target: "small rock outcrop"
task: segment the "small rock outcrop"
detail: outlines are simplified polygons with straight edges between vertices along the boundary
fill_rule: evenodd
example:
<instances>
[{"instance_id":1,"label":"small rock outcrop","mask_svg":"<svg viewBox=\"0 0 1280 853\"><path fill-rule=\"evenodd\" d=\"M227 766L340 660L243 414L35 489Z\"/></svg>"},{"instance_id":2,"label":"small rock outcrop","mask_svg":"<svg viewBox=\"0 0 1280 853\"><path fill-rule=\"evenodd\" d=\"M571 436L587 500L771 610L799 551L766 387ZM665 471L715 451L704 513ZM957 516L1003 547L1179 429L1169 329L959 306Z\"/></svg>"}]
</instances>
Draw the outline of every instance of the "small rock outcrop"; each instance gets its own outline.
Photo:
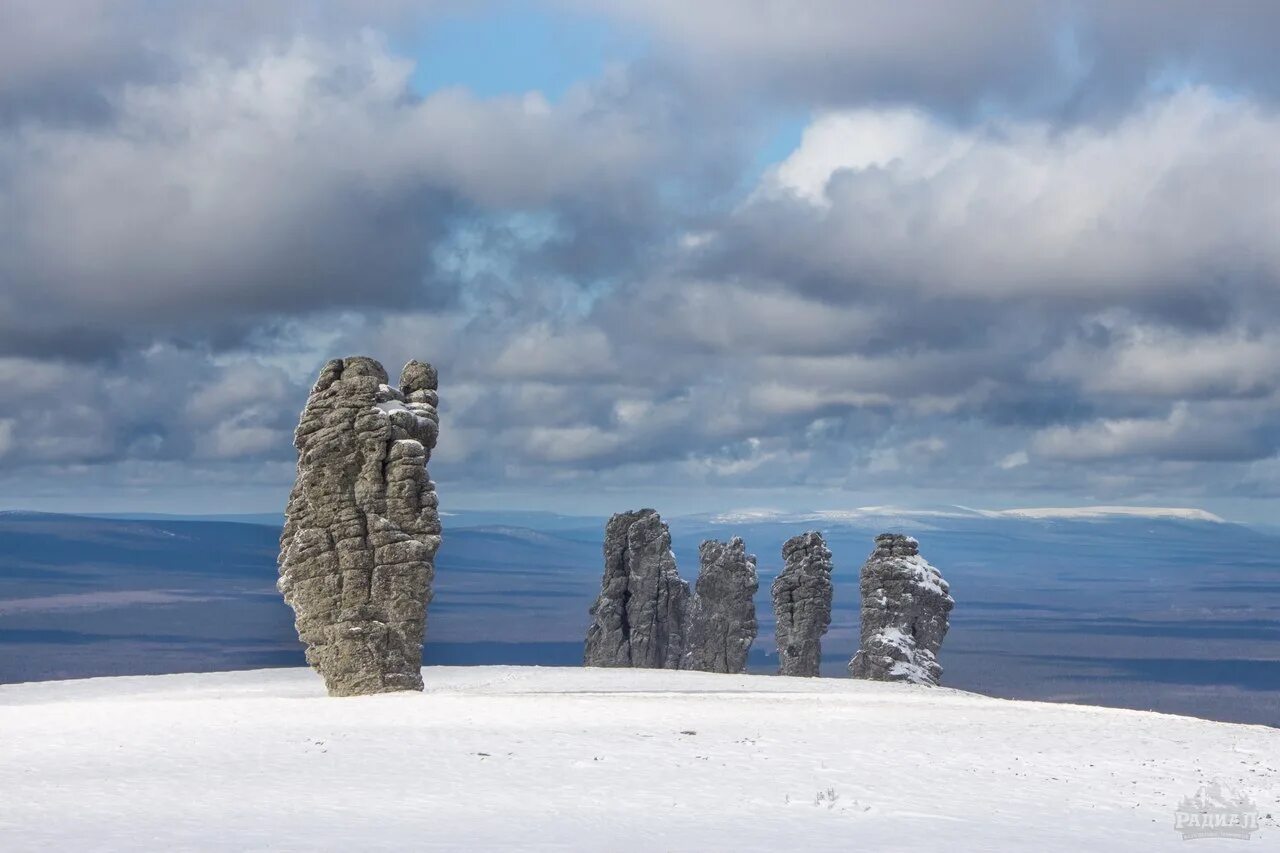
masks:
<instances>
[{"instance_id":1,"label":"small rock outcrop","mask_svg":"<svg viewBox=\"0 0 1280 853\"><path fill-rule=\"evenodd\" d=\"M818 676L821 658L821 639L830 625L833 591L831 554L819 532L808 532L791 538L783 546L784 569L773 582L771 589L781 674L792 676Z\"/></svg>"},{"instance_id":2,"label":"small rock outcrop","mask_svg":"<svg viewBox=\"0 0 1280 853\"><path fill-rule=\"evenodd\" d=\"M700 570L696 583L688 633L688 648L682 662L683 669L723 673L742 673L745 669L749 650L757 634L757 622L753 595L759 590L755 556L747 554L743 540L735 537L727 544L717 540L704 541L699 548Z\"/></svg>"},{"instance_id":3,"label":"small rock outcrop","mask_svg":"<svg viewBox=\"0 0 1280 853\"><path fill-rule=\"evenodd\" d=\"M432 365L414 361L405 366L398 389L389 385L383 365L365 356L328 361L313 388L295 434L298 461L296 481L288 502L280 549L278 587L295 613L295 624L309 663L321 674L331 695L340 696L422 689L421 656L427 605L431 599L435 555L442 539L436 494L425 467L439 434L437 375Z\"/></svg>"},{"instance_id":4,"label":"small rock outcrop","mask_svg":"<svg viewBox=\"0 0 1280 853\"><path fill-rule=\"evenodd\" d=\"M850 673L855 678L937 685L943 670L936 658L948 629L948 615L954 606L948 585L939 572L920 555L917 540L907 536L886 533L876 537L874 550L861 570L861 617L860 648L848 665Z\"/></svg>"},{"instance_id":5,"label":"small rock outcrop","mask_svg":"<svg viewBox=\"0 0 1280 853\"><path fill-rule=\"evenodd\" d=\"M689 585L679 576L667 526L653 508L614 514L606 525L604 544L604 569L600 594L590 611L592 619L586 638L584 661L586 666L678 669L684 652L689 603Z\"/></svg>"}]
</instances>

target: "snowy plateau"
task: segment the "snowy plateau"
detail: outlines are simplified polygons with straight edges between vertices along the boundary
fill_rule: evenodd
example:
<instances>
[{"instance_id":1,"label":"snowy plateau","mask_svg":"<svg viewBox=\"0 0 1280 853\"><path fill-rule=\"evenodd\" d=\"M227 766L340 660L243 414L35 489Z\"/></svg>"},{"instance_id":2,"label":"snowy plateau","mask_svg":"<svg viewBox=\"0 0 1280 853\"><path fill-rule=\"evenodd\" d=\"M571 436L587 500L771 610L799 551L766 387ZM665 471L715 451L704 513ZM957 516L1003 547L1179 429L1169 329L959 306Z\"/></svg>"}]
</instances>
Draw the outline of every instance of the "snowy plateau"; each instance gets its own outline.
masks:
<instances>
[{"instance_id":1,"label":"snowy plateau","mask_svg":"<svg viewBox=\"0 0 1280 853\"><path fill-rule=\"evenodd\" d=\"M1098 851L1279 849L1280 729L1128 710L996 699L950 689L856 681L643 670L479 666L424 668L425 692L336 699L325 697L320 678L305 668L108 678L0 685L0 850L763 850L904 851L975 850ZM1258 825L1247 843L1220 838L1184 842L1174 826L1178 804L1209 783L1241 793L1258 806Z\"/></svg>"}]
</instances>

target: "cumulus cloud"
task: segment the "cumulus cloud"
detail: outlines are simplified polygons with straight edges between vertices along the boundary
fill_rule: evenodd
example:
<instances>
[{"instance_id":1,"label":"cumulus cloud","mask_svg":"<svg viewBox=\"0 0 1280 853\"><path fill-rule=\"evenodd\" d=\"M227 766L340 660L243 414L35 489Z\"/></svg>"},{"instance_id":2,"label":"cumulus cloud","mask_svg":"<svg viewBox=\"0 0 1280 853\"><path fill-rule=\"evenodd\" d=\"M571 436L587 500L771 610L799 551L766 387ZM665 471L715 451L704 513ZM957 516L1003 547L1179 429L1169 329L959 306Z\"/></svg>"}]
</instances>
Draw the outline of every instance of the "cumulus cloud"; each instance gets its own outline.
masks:
<instances>
[{"instance_id":1,"label":"cumulus cloud","mask_svg":"<svg viewBox=\"0 0 1280 853\"><path fill-rule=\"evenodd\" d=\"M1258 397L1275 392L1280 375L1280 343L1270 329L1254 332L1247 321L1212 332L1187 331L1139 323L1125 323L1121 317L1100 318L1091 335L1086 333L1074 338L1043 361L1037 372L1045 377L1066 380L1090 394L1135 395L1181 399L1193 398Z\"/></svg>"},{"instance_id":2,"label":"cumulus cloud","mask_svg":"<svg viewBox=\"0 0 1280 853\"><path fill-rule=\"evenodd\" d=\"M743 281L749 274L718 280L655 277L598 306L597 321L628 331L630 340L640 339L685 353L736 353L761 349L775 354L816 355L847 351L852 341L869 341L879 337L887 314L871 305L833 305L768 281Z\"/></svg>"},{"instance_id":3,"label":"cumulus cloud","mask_svg":"<svg viewBox=\"0 0 1280 853\"><path fill-rule=\"evenodd\" d=\"M601 330L594 328L574 329L558 334L546 324L540 324L519 332L509 340L492 364L492 376L501 379L531 379L590 380L594 378L613 377L618 371L608 339Z\"/></svg>"},{"instance_id":4,"label":"cumulus cloud","mask_svg":"<svg viewBox=\"0 0 1280 853\"><path fill-rule=\"evenodd\" d=\"M703 0L694 4L677 0L569 0L646 26L667 49L666 59L723 95L755 96L762 91L807 107L909 101L954 114L973 114L996 107L1069 116L1123 107L1166 77L1197 76L1217 84L1246 87L1266 97L1280 93L1280 74L1269 35L1280 26L1280 11L1270 4L1238 0L1208 5L1192 0L1133 0L1119 4L1104 0L1029 0L1012 5L993 0L962 3L934 0L892 4L868 0Z\"/></svg>"},{"instance_id":5,"label":"cumulus cloud","mask_svg":"<svg viewBox=\"0 0 1280 853\"><path fill-rule=\"evenodd\" d=\"M227 365L207 383L192 390L185 406L185 422L193 434L194 456L223 459L260 456L264 454L278 456L291 444L297 388L282 369L244 359Z\"/></svg>"},{"instance_id":6,"label":"cumulus cloud","mask_svg":"<svg viewBox=\"0 0 1280 853\"><path fill-rule=\"evenodd\" d=\"M54 4L39 0L7 0L0 14L0 125L37 118L61 123L92 124L109 119L113 111L113 90L122 85L163 82L179 69L183 54L196 53L240 59L259 50L264 43L286 41L303 31L323 36L347 36L364 28L413 27L461 6L457 0L331 0L319 7L304 0L223 0L217 3L171 3L164 0L67 0Z\"/></svg>"},{"instance_id":7,"label":"cumulus cloud","mask_svg":"<svg viewBox=\"0 0 1280 853\"><path fill-rule=\"evenodd\" d=\"M1029 463L1029 457L1026 451L1019 450L1002 457L997 464L1001 469L1008 470L1020 467Z\"/></svg>"},{"instance_id":8,"label":"cumulus cloud","mask_svg":"<svg viewBox=\"0 0 1280 853\"><path fill-rule=\"evenodd\" d=\"M1276 448L1275 439L1244 413L1229 407L1217 407L1201 410L1180 401L1164 418L1113 418L1101 419L1076 427L1059 426L1037 431L1032 442L1032 449L1039 457L1075 461L1146 458L1194 461L1250 461L1270 455Z\"/></svg>"},{"instance_id":9,"label":"cumulus cloud","mask_svg":"<svg viewBox=\"0 0 1280 853\"><path fill-rule=\"evenodd\" d=\"M0 359L0 407L15 414L8 435L7 467L34 470L42 466L109 465L128 460L160 462L212 457L221 459L256 458L288 459L299 396L305 394L305 385L297 383L280 370L245 357L218 363L205 351L157 346L102 365L44 363L27 359Z\"/></svg>"},{"instance_id":10,"label":"cumulus cloud","mask_svg":"<svg viewBox=\"0 0 1280 853\"><path fill-rule=\"evenodd\" d=\"M917 111L896 109L821 117L807 130L801 146L771 174L769 185L738 212L718 251L714 243L704 250L723 266L750 254L753 268L795 281L826 298L851 300L891 288L947 298L1050 298L1063 302L1102 305L1122 300L1154 312L1199 311L1218 300L1208 285L1268 300L1280 275L1280 252L1271 236L1280 225L1280 203L1268 188L1280 181L1280 152L1271 143L1280 133L1280 113L1203 89L1188 89L1148 103L1113 126L1057 130L1041 122L1001 121L970 129L952 128Z\"/></svg>"},{"instance_id":11,"label":"cumulus cloud","mask_svg":"<svg viewBox=\"0 0 1280 853\"><path fill-rule=\"evenodd\" d=\"M0 30L0 468L10 494L51 494L69 476L82 494L159 492L190 481L223 494L280 496L292 473L291 430L317 368L329 357L367 352L394 369L412 357L440 366L445 436L432 462L441 490L554 486L581 495L631 489L867 490L870 502L909 502L903 488L945 494L1051 492L1113 503L1134 495L1265 493L1276 478L1280 221L1280 115L1270 7L1180 3L848 3L548 3L647 28L650 51L558 93L480 97L464 88L415 91L412 29L463 4L370 3L179 4L77 0L78 22L57 27L47 4L19 2L19 25ZM795 151L763 171L749 147L796 112L812 115Z\"/></svg>"},{"instance_id":12,"label":"cumulus cloud","mask_svg":"<svg viewBox=\"0 0 1280 853\"><path fill-rule=\"evenodd\" d=\"M12 351L48 350L51 340L100 341L104 348L150 334L187 335L215 341L275 316L296 316L328 309L446 305L456 298L457 281L433 265L459 226L491 212L572 204L576 199L626 196L662 145L623 110L601 110L595 94L583 89L553 107L536 96L479 100L459 89L417 97L408 89L412 63L389 53L383 39L368 35L339 45L299 37L278 48L268 46L243 61L197 55L172 79L128 85L112 92L113 119L95 131L44 121L27 122L0 138L0 183L7 189L0 214L7 250L0 258L0 277L9 282L0 298L0 345Z\"/></svg>"}]
</instances>

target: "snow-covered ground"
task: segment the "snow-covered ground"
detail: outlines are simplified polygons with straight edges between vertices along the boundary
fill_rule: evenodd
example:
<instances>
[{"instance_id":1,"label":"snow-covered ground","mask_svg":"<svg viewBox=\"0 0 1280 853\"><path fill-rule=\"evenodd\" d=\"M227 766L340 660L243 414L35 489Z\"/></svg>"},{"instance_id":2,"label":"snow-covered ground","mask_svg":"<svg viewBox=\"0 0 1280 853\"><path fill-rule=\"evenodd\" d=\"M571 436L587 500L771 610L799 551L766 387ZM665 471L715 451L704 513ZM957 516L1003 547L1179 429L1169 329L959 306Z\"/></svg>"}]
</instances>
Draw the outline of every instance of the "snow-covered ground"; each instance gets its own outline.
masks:
<instances>
[{"instance_id":1,"label":"snow-covered ground","mask_svg":"<svg viewBox=\"0 0 1280 853\"><path fill-rule=\"evenodd\" d=\"M0 686L0 850L322 850L419 849L744 850L1004 850L1075 851L1189 849L1172 827L1177 803L1214 778L1251 797L1263 815L1250 843L1210 840L1191 843L1195 850L1280 848L1280 730L1133 711L1000 700L946 689L852 681L636 670L476 667L424 669L426 692L343 699L325 697L318 676L301 669L85 680Z\"/></svg>"}]
</instances>

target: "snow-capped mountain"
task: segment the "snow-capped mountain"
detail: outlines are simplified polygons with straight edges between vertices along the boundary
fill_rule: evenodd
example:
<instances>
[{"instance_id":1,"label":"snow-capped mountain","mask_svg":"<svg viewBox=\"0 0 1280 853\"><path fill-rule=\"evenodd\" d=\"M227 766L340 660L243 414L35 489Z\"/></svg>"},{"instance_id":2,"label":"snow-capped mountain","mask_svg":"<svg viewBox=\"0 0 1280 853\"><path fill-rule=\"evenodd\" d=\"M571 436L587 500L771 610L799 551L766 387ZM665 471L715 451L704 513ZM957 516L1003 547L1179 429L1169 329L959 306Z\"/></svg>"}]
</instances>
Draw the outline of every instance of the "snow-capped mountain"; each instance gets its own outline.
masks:
<instances>
[{"instance_id":1,"label":"snow-capped mountain","mask_svg":"<svg viewBox=\"0 0 1280 853\"><path fill-rule=\"evenodd\" d=\"M1227 523L1222 517L1202 509L1171 507L1120 506L1041 507L996 510L978 509L956 505L938 508L912 508L888 506L867 506L848 509L825 509L797 512L790 512L765 508L749 508L722 512L710 516L711 521L723 524L766 522L824 522L828 523L937 519L1042 519L1101 520L1122 518L1135 519L1157 519Z\"/></svg>"}]
</instances>

